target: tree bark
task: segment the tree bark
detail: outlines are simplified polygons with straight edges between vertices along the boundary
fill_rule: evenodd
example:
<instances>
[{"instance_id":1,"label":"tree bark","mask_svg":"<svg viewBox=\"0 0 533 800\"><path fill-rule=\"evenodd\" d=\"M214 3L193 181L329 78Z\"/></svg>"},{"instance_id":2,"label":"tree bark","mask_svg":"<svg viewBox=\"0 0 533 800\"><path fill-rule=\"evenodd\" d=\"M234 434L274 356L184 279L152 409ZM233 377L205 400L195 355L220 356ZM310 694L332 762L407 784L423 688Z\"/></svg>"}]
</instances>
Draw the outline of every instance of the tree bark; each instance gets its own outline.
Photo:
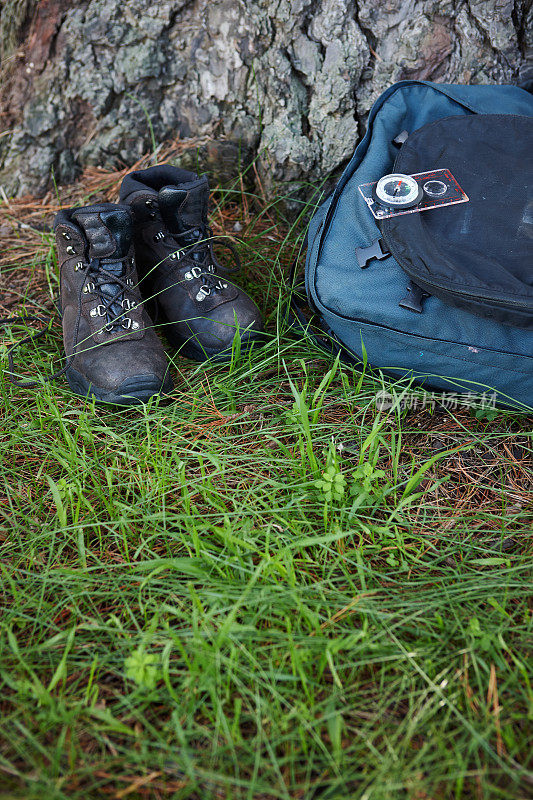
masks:
<instances>
[{"instance_id":1,"label":"tree bark","mask_svg":"<svg viewBox=\"0 0 533 800\"><path fill-rule=\"evenodd\" d=\"M129 165L156 142L178 136L197 141L217 140L199 151L216 179L222 179L256 154L263 183L317 181L340 166L350 155L361 134L369 108L378 95L394 81L407 78L466 83L516 83L531 77L531 0L253 0L171 0L155 3L151 0L40 0L6 0L0 3L3 81L0 96L3 134L0 138L0 183L8 194L42 194L50 187L52 172L57 182L71 182L85 164Z\"/></svg>"}]
</instances>

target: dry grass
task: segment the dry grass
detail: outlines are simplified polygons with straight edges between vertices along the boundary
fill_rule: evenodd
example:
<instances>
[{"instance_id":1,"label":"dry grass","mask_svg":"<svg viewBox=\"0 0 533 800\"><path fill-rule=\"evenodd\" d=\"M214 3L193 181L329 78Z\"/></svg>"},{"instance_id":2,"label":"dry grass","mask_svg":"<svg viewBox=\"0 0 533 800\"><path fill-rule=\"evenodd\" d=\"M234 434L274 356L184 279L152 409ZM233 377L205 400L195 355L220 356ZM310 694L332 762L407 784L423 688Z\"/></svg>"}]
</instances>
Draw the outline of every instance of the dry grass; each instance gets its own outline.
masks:
<instances>
[{"instance_id":1,"label":"dry grass","mask_svg":"<svg viewBox=\"0 0 533 800\"><path fill-rule=\"evenodd\" d=\"M262 352L227 366L197 366L171 353L176 389L170 404L123 411L94 407L66 392L62 383L33 393L3 385L0 505L0 799L95 800L102 798L238 798L244 800L336 800L341 797L387 800L513 799L527 797L529 681L527 676L533 481L530 421L510 412L477 419L472 409L437 406L380 417L374 405L375 380L340 365L314 405L310 399L332 362L309 341L293 341L277 320L287 269L300 245L303 225L287 222L279 205L266 203L261 186L253 197L237 182L233 191L213 194L214 231L235 237L246 265L243 281L262 307L272 339ZM0 314L51 311L57 286L50 226L60 203L52 193L41 200L22 198L1 204ZM116 199L124 172L88 168L78 184L60 189L61 206ZM58 324L46 344L25 351L26 371L47 372L50 353L60 361ZM347 480L343 498L329 504L315 483L329 463ZM133 656L153 658L156 679L130 669ZM356 469L371 464L371 489L364 490ZM438 457L407 492L408 478ZM159 152L159 160L173 159L175 144ZM307 380L308 393L295 413L295 390L302 398ZM6 343L18 334L5 330ZM149 155L134 167L149 165Z\"/></svg>"}]
</instances>

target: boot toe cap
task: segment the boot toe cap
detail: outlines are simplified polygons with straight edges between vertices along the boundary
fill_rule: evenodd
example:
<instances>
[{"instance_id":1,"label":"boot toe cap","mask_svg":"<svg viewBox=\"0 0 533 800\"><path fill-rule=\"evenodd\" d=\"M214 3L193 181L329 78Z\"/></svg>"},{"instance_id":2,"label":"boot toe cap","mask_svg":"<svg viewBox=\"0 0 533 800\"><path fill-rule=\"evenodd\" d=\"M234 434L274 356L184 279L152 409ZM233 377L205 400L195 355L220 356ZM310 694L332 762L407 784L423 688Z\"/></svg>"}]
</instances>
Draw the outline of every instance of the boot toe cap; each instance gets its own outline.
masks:
<instances>
[{"instance_id":1,"label":"boot toe cap","mask_svg":"<svg viewBox=\"0 0 533 800\"><path fill-rule=\"evenodd\" d=\"M102 402L120 402L124 403L145 402L153 395L170 391L173 387L164 353L159 344L155 350L143 343L135 343L131 342L98 348L76 357L67 371L67 378L73 391L83 396L92 395Z\"/></svg>"},{"instance_id":2,"label":"boot toe cap","mask_svg":"<svg viewBox=\"0 0 533 800\"><path fill-rule=\"evenodd\" d=\"M67 372L67 379L72 391L81 396L93 397L100 402L124 405L132 405L146 402L153 396L172 391L173 384L169 374L163 378L153 373L148 373L129 376L117 385L110 384L102 386L90 380L84 375L71 367Z\"/></svg>"},{"instance_id":3,"label":"boot toe cap","mask_svg":"<svg viewBox=\"0 0 533 800\"><path fill-rule=\"evenodd\" d=\"M191 342L205 353L204 358L220 356L231 351L237 331L241 340L241 350L264 338L264 331L262 317L258 309L250 298L246 297L246 302L242 302L237 305L230 303L219 306L207 317L190 326L191 330Z\"/></svg>"}]
</instances>

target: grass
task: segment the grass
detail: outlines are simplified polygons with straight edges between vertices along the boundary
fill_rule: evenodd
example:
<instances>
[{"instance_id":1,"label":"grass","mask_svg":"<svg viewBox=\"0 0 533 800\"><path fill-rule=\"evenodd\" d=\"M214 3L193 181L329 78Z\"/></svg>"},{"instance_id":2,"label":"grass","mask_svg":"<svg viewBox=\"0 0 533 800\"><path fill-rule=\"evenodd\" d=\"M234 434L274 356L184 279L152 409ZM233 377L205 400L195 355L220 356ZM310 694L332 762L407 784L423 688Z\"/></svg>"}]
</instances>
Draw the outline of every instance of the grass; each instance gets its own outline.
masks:
<instances>
[{"instance_id":1,"label":"grass","mask_svg":"<svg viewBox=\"0 0 533 800\"><path fill-rule=\"evenodd\" d=\"M2 383L2 478L0 486L0 800L88 800L104 798L227 798L245 800L526 798L531 789L530 757L532 692L528 670L532 470L531 420L503 410L494 418L440 406L380 413L373 402L384 381L368 369L362 374L332 360L309 342L290 337L281 312L288 265L300 248L305 221L287 222L280 201L266 202L260 190L258 197L229 192L215 198L214 231L239 231L246 285L264 310L271 339L263 349L224 365L195 365L170 352L176 388L170 404L153 402L140 409L96 407L71 395L62 382L28 393ZM4 314L49 310L57 282L51 236L40 230L58 203L50 196L42 202L29 199L2 205ZM49 338L24 349L21 373L45 375L60 364L60 333L57 325ZM112 198L119 175L93 169L63 200ZM5 331L6 344L19 338L21 331Z\"/></svg>"}]
</instances>

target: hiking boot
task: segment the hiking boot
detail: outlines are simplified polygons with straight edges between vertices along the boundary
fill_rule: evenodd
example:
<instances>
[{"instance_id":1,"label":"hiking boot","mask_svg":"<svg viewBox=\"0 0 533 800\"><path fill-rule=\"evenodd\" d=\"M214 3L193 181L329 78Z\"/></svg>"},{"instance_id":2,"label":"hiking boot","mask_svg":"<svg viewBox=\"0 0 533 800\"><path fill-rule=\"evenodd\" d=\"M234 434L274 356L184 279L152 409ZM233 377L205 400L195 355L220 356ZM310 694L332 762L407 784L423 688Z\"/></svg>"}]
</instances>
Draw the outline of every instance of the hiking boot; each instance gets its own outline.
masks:
<instances>
[{"instance_id":1,"label":"hiking boot","mask_svg":"<svg viewBox=\"0 0 533 800\"><path fill-rule=\"evenodd\" d=\"M155 308L154 318L164 325L164 332L170 343L188 357L201 361L211 358L222 360L230 358L236 330L240 334L241 348L245 349L264 337L261 315L256 305L245 292L227 279L226 275L232 271L220 264L214 254L213 247L216 240L230 249L239 268L238 257L231 243L222 239L213 239L207 220L209 188L206 176L198 177L195 173L167 165L162 165L130 173L123 179L119 199L131 207L135 219L134 232L135 250L141 282L141 292L144 298L150 298Z\"/></svg>"},{"instance_id":2,"label":"hiking boot","mask_svg":"<svg viewBox=\"0 0 533 800\"><path fill-rule=\"evenodd\" d=\"M72 391L82 396L93 395L97 400L110 403L131 404L147 401L150 396L173 389L164 351L141 300L132 244L133 217L128 206L104 203L97 205L60 211L54 222L60 272L60 298L64 344L67 360L66 376Z\"/></svg>"}]
</instances>

